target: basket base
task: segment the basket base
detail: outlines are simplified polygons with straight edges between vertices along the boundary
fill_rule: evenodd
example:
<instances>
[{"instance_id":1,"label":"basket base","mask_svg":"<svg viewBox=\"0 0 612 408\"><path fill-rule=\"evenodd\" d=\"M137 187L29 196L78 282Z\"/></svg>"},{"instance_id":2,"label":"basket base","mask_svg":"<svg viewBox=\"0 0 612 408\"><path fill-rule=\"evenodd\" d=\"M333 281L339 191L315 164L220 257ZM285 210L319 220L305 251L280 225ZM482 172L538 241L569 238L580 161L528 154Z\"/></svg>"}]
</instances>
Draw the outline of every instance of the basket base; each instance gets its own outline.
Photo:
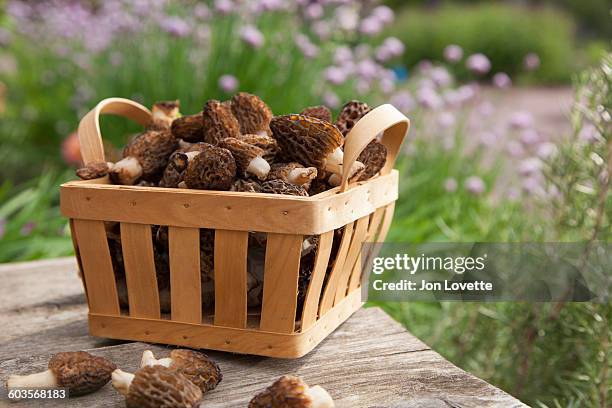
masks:
<instances>
[{"instance_id":1,"label":"basket base","mask_svg":"<svg viewBox=\"0 0 612 408\"><path fill-rule=\"evenodd\" d=\"M207 349L280 358L299 358L308 353L363 305L360 287L335 306L306 331L289 334L267 332L255 329L248 329L225 327L215 325L187 323L177 321L106 315L89 313L89 330L91 335L116 339L176 345L199 349Z\"/></svg>"}]
</instances>

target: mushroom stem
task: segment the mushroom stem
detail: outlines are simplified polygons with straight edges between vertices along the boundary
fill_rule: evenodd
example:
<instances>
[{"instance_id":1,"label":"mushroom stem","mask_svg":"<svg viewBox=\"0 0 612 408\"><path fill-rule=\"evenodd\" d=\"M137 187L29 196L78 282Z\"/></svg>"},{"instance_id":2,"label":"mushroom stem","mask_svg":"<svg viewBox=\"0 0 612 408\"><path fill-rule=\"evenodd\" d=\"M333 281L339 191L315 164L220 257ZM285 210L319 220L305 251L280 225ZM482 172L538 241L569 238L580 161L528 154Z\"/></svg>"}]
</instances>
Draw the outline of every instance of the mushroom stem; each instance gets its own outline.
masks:
<instances>
[{"instance_id":1,"label":"mushroom stem","mask_svg":"<svg viewBox=\"0 0 612 408\"><path fill-rule=\"evenodd\" d=\"M259 156L258 156L250 161L246 169L247 172L253 174L259 178L260 180L264 180L267 176L270 170L270 165L266 160Z\"/></svg>"},{"instance_id":2,"label":"mushroom stem","mask_svg":"<svg viewBox=\"0 0 612 408\"><path fill-rule=\"evenodd\" d=\"M116 162L110 170L111 178L116 182L126 185L132 185L141 177L143 173L143 169L139 161L134 157L128 156Z\"/></svg>"},{"instance_id":3,"label":"mushroom stem","mask_svg":"<svg viewBox=\"0 0 612 408\"><path fill-rule=\"evenodd\" d=\"M317 177L317 172L316 168L312 167L306 168L302 167L300 168L296 168L290 171L286 180L290 183L299 185L303 185L308 183L312 180Z\"/></svg>"},{"instance_id":4,"label":"mushroom stem","mask_svg":"<svg viewBox=\"0 0 612 408\"><path fill-rule=\"evenodd\" d=\"M334 171L332 175L328 178L328 183L333 186L340 186L342 179L342 165L340 165L338 169L340 171ZM348 178L351 180L355 174L361 171L365 168L364 164L356 160L351 167Z\"/></svg>"},{"instance_id":5,"label":"mushroom stem","mask_svg":"<svg viewBox=\"0 0 612 408\"><path fill-rule=\"evenodd\" d=\"M134 374L126 372L120 369L117 369L112 372L112 386L120 393L125 396L127 395L130 386L135 376Z\"/></svg>"},{"instance_id":6,"label":"mushroom stem","mask_svg":"<svg viewBox=\"0 0 612 408\"><path fill-rule=\"evenodd\" d=\"M342 165L344 156L343 151L340 147L335 148L330 154L327 155L326 159L325 170L326 170L333 172L337 172L333 170L337 167L333 167L335 166L340 166ZM333 168L328 168L328 166L332 167Z\"/></svg>"},{"instance_id":7,"label":"mushroom stem","mask_svg":"<svg viewBox=\"0 0 612 408\"><path fill-rule=\"evenodd\" d=\"M264 136L269 136L268 131L264 129L265 130L260 130L256 132L256 134L263 137Z\"/></svg>"},{"instance_id":8,"label":"mushroom stem","mask_svg":"<svg viewBox=\"0 0 612 408\"><path fill-rule=\"evenodd\" d=\"M317 385L318 386L309 387L305 393L309 395L312 401L312 408L334 408L335 406L332 398L328 392L323 388Z\"/></svg>"},{"instance_id":9,"label":"mushroom stem","mask_svg":"<svg viewBox=\"0 0 612 408\"><path fill-rule=\"evenodd\" d=\"M159 365L166 366L164 367L169 367L173 359L169 358L156 359L153 353L149 350L145 350L143 353L140 367Z\"/></svg>"},{"instance_id":10,"label":"mushroom stem","mask_svg":"<svg viewBox=\"0 0 612 408\"><path fill-rule=\"evenodd\" d=\"M45 371L28 375L13 375L9 377L6 384L8 389L21 388L44 388L57 387L58 385L56 375L49 369Z\"/></svg>"}]
</instances>

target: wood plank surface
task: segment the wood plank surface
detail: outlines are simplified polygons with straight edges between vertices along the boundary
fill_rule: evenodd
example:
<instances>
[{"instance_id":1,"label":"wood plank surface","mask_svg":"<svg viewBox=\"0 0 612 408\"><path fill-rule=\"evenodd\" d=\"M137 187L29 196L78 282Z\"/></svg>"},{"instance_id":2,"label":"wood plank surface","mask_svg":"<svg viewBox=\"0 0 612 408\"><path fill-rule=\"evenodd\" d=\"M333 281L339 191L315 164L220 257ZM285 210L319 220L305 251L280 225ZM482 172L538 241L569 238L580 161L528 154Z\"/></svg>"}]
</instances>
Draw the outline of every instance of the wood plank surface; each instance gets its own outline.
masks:
<instances>
[{"instance_id":1,"label":"wood plank surface","mask_svg":"<svg viewBox=\"0 0 612 408\"><path fill-rule=\"evenodd\" d=\"M220 364L224 378L217 388L205 396L202 407L245 407L252 396L283 374L301 375L309 384L320 384L330 392L339 408L382 407L525 407L518 400L453 365L412 335L378 308L361 309L309 354L298 360L285 360L217 352L206 352ZM123 344L86 336L86 308L81 285L76 275L76 264L72 258L39 262L0 265L0 323L4 329L0 333L0 389L9 375L31 373L44 370L51 354L60 351L84 349L112 360L122 369L132 371L137 368L143 350L152 349L158 357L167 357L170 348L137 342ZM96 393L63 401L26 402L8 403L0 398L0 406L19 407L125 407L124 400L109 384Z\"/></svg>"}]
</instances>

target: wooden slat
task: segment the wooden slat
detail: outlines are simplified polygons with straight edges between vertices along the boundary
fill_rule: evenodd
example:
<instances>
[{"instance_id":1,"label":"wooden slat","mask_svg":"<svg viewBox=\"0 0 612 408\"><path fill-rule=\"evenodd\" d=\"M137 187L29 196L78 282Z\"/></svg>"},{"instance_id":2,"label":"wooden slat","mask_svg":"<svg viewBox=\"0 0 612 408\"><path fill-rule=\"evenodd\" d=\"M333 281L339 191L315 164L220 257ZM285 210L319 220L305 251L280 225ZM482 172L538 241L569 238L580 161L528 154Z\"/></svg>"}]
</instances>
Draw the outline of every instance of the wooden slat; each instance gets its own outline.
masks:
<instances>
[{"instance_id":1,"label":"wooden slat","mask_svg":"<svg viewBox=\"0 0 612 408\"><path fill-rule=\"evenodd\" d=\"M223 230L216 230L215 235L214 261L215 291L215 305L214 324L228 327L245 328L247 321L247 266L248 232Z\"/></svg>"},{"instance_id":2,"label":"wooden slat","mask_svg":"<svg viewBox=\"0 0 612 408\"><path fill-rule=\"evenodd\" d=\"M346 295L348 290L348 283L353 269L358 256L361 251L364 240L366 235L369 222L369 215L356 221L353 235L349 249L340 275L338 281L334 303L335 304L339 303Z\"/></svg>"},{"instance_id":3,"label":"wooden slat","mask_svg":"<svg viewBox=\"0 0 612 408\"><path fill-rule=\"evenodd\" d=\"M175 321L198 323L202 322L202 312L200 262L199 229L195 228L171 227L168 228L169 244L171 300L171 319Z\"/></svg>"},{"instance_id":4,"label":"wooden slat","mask_svg":"<svg viewBox=\"0 0 612 408\"><path fill-rule=\"evenodd\" d=\"M300 257L303 239L302 235L274 234L268 234L265 259L263 298L260 326L260 330L282 333L290 333L294 331L297 303L297 297Z\"/></svg>"},{"instance_id":5,"label":"wooden slat","mask_svg":"<svg viewBox=\"0 0 612 408\"><path fill-rule=\"evenodd\" d=\"M336 258L322 296L319 309L319 316L322 316L332 308L337 289L338 282L340 278L353 233L354 223L352 223L345 226L343 234Z\"/></svg>"},{"instance_id":6,"label":"wooden slat","mask_svg":"<svg viewBox=\"0 0 612 408\"><path fill-rule=\"evenodd\" d=\"M144 224L120 223L121 239L126 277L130 317L160 318L160 306L152 242L151 226Z\"/></svg>"},{"instance_id":7,"label":"wooden slat","mask_svg":"<svg viewBox=\"0 0 612 408\"><path fill-rule=\"evenodd\" d=\"M271 194L214 191L92 184L77 182L65 183L61 188L61 204L62 214L70 218L108 220L133 223L248 231L255 231L290 234L317 235L339 228L373 212L378 208L396 200L398 195L398 172L394 171L388 175L379 176L360 185L353 186L348 191L341 193L334 189L313 197L301 197Z\"/></svg>"},{"instance_id":8,"label":"wooden slat","mask_svg":"<svg viewBox=\"0 0 612 408\"><path fill-rule=\"evenodd\" d=\"M118 315L120 310L115 279L105 230L103 221L84 220L74 219L73 226L75 231L85 279L85 287L87 288L89 308L91 312L113 315Z\"/></svg>"},{"instance_id":9,"label":"wooden slat","mask_svg":"<svg viewBox=\"0 0 612 408\"><path fill-rule=\"evenodd\" d=\"M304 306L302 315L301 330L304 331L311 327L317 319L319 301L322 287L327 269L333 242L334 231L333 230L320 235L318 246L311 278L306 294L304 302Z\"/></svg>"},{"instance_id":10,"label":"wooden slat","mask_svg":"<svg viewBox=\"0 0 612 408\"><path fill-rule=\"evenodd\" d=\"M364 258L369 260L372 251L372 247L370 244L365 252L363 248L358 255L357 259L353 268L349 282L349 287L348 291L349 293L358 288L361 283L362 272L364 261L363 263ZM370 217L367 233L364 242L371 243L379 230L382 219L386 209L386 207L381 207L374 212Z\"/></svg>"},{"instance_id":11,"label":"wooden slat","mask_svg":"<svg viewBox=\"0 0 612 408\"><path fill-rule=\"evenodd\" d=\"M75 254L77 265L77 271L78 275L81 280L86 298L87 298L87 289L85 283L83 272L83 268L80 256L78 245L75 228L74 227L74 220L70 218L69 222L69 226L71 233L71 238Z\"/></svg>"},{"instance_id":12,"label":"wooden slat","mask_svg":"<svg viewBox=\"0 0 612 408\"><path fill-rule=\"evenodd\" d=\"M394 202L388 205L387 204L381 226L379 231L375 238L376 242L383 242L385 239L391 225L394 212L395 204Z\"/></svg>"}]
</instances>

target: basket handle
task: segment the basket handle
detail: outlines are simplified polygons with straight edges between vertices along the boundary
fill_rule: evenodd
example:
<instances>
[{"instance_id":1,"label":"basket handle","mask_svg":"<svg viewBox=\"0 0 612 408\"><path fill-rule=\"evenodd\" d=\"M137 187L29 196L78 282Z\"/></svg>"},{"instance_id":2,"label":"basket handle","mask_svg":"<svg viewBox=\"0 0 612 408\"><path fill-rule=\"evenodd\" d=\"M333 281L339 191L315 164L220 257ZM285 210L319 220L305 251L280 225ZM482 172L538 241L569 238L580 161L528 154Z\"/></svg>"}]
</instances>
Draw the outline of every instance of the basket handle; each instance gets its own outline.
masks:
<instances>
[{"instance_id":1,"label":"basket handle","mask_svg":"<svg viewBox=\"0 0 612 408\"><path fill-rule=\"evenodd\" d=\"M81 156L85 164L105 161L104 151L99 122L99 118L101 114L112 114L126 117L144 126L150 125L152 118L152 114L147 108L136 102L122 98L107 98L100 102L82 118L79 124L77 133L80 145Z\"/></svg>"},{"instance_id":2,"label":"basket handle","mask_svg":"<svg viewBox=\"0 0 612 408\"><path fill-rule=\"evenodd\" d=\"M402 142L404 138L407 134L410 126L410 120L392 105L388 104L384 104L372 110L360 119L346 136L344 148L343 171L341 186L339 191L344 192L348 188L349 174L351 167L365 148L379 133L384 132L383 137L381 141L387 149L387 158L384 166L380 173L385 174L389 173L393 167Z\"/></svg>"}]
</instances>

